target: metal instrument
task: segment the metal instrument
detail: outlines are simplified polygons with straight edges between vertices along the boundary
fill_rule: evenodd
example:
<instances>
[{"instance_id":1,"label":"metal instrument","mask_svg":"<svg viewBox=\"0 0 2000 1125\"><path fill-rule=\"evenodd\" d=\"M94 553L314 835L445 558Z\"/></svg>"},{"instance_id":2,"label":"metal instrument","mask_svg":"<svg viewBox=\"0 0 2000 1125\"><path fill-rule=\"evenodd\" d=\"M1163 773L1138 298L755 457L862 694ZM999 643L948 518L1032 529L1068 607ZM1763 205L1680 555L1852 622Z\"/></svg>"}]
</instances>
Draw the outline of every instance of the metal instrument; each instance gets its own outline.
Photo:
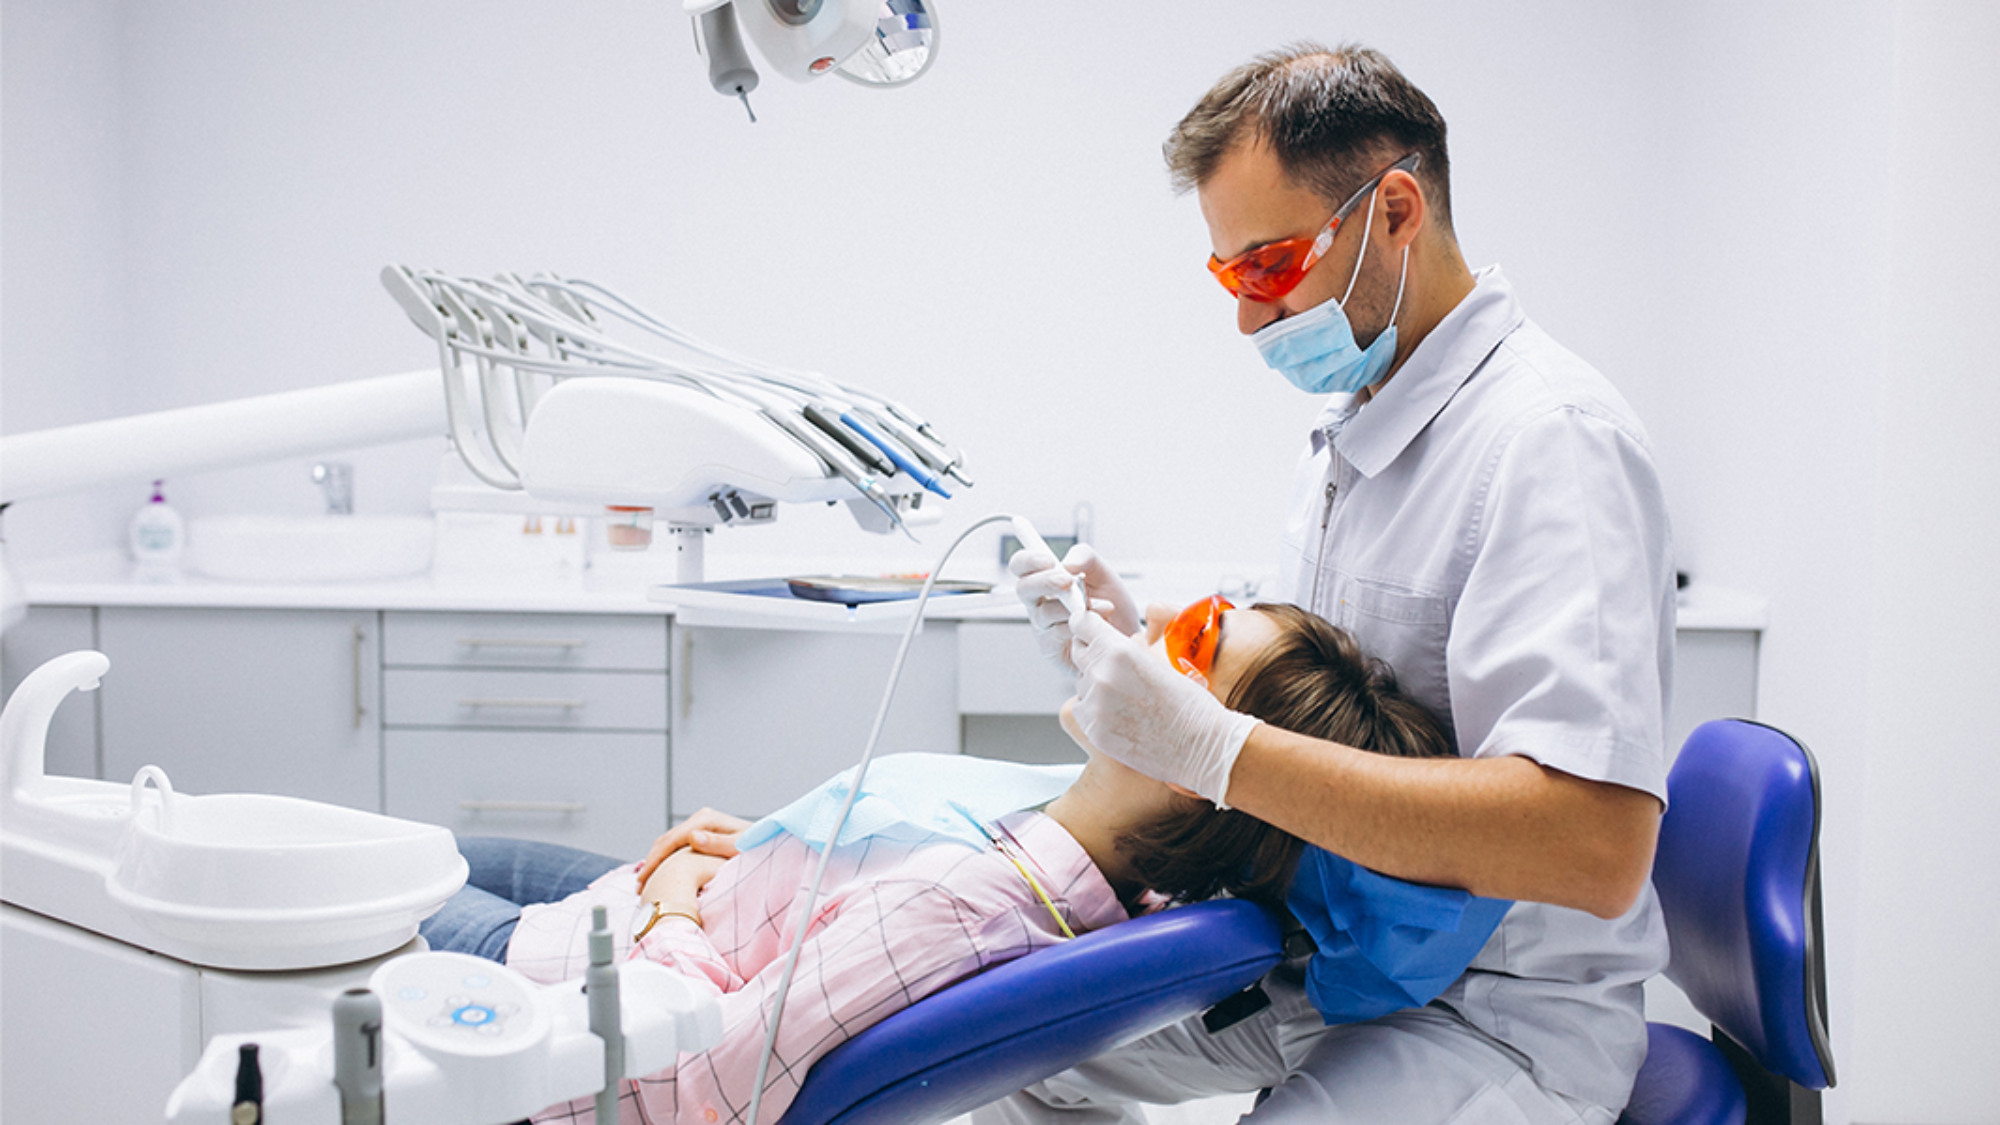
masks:
<instances>
[{"instance_id":1,"label":"metal instrument","mask_svg":"<svg viewBox=\"0 0 2000 1125\"><path fill-rule=\"evenodd\" d=\"M943 442L927 421L901 405L819 374L775 367L701 341L594 282L544 275L477 279L390 265L381 273L384 285L409 316L436 343L451 438L466 467L484 484L546 500L656 510L673 525L701 527L774 519L776 501L846 501L861 527L878 532L897 531L930 495L949 498L945 478L968 484L960 453ZM645 337L645 349L610 334L612 323Z\"/></svg>"}]
</instances>

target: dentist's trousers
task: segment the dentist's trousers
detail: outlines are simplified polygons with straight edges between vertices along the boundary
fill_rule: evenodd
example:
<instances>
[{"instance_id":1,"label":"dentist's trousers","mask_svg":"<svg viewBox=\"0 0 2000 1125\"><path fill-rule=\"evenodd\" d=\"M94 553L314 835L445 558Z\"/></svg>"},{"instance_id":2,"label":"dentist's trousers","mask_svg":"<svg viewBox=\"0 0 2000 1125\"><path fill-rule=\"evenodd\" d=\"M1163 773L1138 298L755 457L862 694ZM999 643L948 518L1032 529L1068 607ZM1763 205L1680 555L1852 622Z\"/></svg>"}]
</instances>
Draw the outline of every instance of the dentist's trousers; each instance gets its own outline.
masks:
<instances>
[{"instance_id":1,"label":"dentist's trousers","mask_svg":"<svg viewBox=\"0 0 2000 1125\"><path fill-rule=\"evenodd\" d=\"M1212 1036L1197 1019L1188 1020L1100 1056L973 1113L973 1125L1140 1125L1146 1120L1134 1102L1170 1104L1221 1095L1270 1089L1272 1094L1241 1120L1261 1125L1614 1125L1617 1113L1544 1089L1533 1079L1522 1056L1438 1006L1407 1010L1367 1023L1327 1027L1300 988L1271 977L1265 982L1272 1006Z\"/></svg>"}]
</instances>

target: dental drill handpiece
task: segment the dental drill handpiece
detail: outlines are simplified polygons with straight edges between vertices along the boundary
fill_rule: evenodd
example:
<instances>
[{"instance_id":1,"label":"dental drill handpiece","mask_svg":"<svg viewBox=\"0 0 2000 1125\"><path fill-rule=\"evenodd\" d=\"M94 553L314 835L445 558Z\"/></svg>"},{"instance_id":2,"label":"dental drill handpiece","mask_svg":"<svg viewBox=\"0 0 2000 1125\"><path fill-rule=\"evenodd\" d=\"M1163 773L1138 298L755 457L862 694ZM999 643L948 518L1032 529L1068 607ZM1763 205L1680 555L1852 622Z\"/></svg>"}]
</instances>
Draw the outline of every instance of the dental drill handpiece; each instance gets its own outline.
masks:
<instances>
[{"instance_id":1,"label":"dental drill handpiece","mask_svg":"<svg viewBox=\"0 0 2000 1125\"><path fill-rule=\"evenodd\" d=\"M1015 535L1025 549L1036 550L1055 557L1054 552L1025 517L1016 515L1009 518ZM1057 596L1057 601L1063 605L1073 619L1087 609L1088 603L1082 576L1072 574L1069 587Z\"/></svg>"}]
</instances>

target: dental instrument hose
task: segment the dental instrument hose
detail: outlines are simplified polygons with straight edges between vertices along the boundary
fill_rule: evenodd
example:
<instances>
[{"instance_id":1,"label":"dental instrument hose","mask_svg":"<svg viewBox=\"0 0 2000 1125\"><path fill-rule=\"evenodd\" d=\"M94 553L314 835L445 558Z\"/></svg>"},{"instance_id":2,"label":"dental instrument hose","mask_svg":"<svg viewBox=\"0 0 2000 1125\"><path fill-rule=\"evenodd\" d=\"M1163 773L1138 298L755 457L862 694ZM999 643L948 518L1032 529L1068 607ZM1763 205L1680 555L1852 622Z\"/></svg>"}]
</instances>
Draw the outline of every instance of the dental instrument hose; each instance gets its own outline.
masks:
<instances>
[{"instance_id":1,"label":"dental instrument hose","mask_svg":"<svg viewBox=\"0 0 2000 1125\"><path fill-rule=\"evenodd\" d=\"M1041 542L1025 518L1004 513L984 517L967 527L947 546L923 584L890 671L890 675L861 758L855 768L846 797L822 848L808 892L796 916L796 931L780 978L766 1036L759 1058L746 1125L757 1125L766 1079L795 970L833 850L862 788L867 770L876 749L914 636L921 628L924 610L940 573L952 554L973 532L992 523L1011 522L1023 544Z\"/></svg>"}]
</instances>

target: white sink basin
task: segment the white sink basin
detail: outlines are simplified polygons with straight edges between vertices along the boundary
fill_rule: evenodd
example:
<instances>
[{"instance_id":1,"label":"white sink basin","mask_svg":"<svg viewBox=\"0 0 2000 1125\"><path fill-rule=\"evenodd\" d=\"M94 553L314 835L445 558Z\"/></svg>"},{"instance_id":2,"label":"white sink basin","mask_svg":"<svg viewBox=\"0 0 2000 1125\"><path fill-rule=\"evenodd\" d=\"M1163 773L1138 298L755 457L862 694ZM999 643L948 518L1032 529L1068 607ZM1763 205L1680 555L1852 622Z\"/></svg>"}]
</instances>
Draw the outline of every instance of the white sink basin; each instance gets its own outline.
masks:
<instances>
[{"instance_id":1,"label":"white sink basin","mask_svg":"<svg viewBox=\"0 0 2000 1125\"><path fill-rule=\"evenodd\" d=\"M447 829L314 802L263 794L188 795L160 794L157 804L133 816L117 847L106 888L111 900L147 924L163 942L179 943L197 963L273 969L333 963L377 954L406 942L419 924L464 884L467 870Z\"/></svg>"},{"instance_id":2,"label":"white sink basin","mask_svg":"<svg viewBox=\"0 0 2000 1125\"><path fill-rule=\"evenodd\" d=\"M448 829L294 798L258 794L176 795L163 770L142 766L131 785L45 773L46 734L52 715L71 691L94 689L111 664L102 653L82 651L55 658L25 678L0 712L0 894L8 904L197 965L250 970L292 970L347 963L389 952L407 943L424 920L464 884L468 870Z\"/></svg>"},{"instance_id":3,"label":"white sink basin","mask_svg":"<svg viewBox=\"0 0 2000 1125\"><path fill-rule=\"evenodd\" d=\"M397 516L342 516L294 517L260 516L201 517L190 521L188 549L191 568L209 577L248 582L315 582L394 578L426 573L430 566L435 536L434 521L427 517Z\"/></svg>"}]
</instances>

